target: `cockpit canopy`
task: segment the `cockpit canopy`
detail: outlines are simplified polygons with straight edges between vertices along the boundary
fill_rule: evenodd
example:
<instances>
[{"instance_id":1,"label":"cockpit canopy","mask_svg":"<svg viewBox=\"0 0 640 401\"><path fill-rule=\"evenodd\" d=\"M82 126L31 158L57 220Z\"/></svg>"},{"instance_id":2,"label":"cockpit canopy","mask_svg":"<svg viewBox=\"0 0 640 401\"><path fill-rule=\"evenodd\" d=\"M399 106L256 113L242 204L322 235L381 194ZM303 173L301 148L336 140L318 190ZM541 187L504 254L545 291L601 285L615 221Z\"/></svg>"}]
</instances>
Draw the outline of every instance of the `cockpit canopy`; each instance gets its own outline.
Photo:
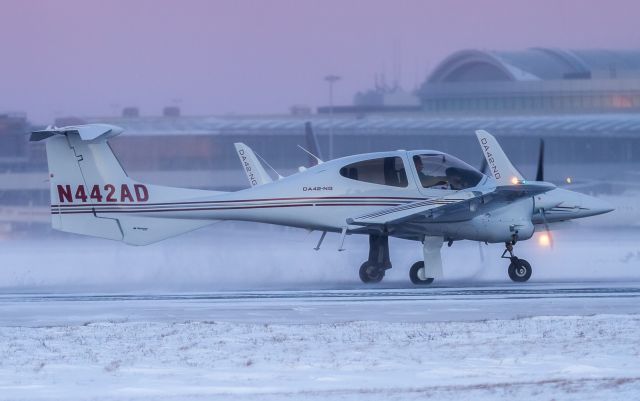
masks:
<instances>
[{"instance_id":1,"label":"cockpit canopy","mask_svg":"<svg viewBox=\"0 0 640 401\"><path fill-rule=\"evenodd\" d=\"M418 176L419 181L423 188L430 188L460 190L474 187L480 183L484 175L477 170L460 160L450 155L439 153L431 154L417 154L412 156L412 160Z\"/></svg>"},{"instance_id":2,"label":"cockpit canopy","mask_svg":"<svg viewBox=\"0 0 640 401\"><path fill-rule=\"evenodd\" d=\"M420 185L424 188L459 190L474 187L481 181L484 175L469 165L452 156L440 153L412 153L408 156L412 162L410 168L414 169ZM340 169L340 175L349 179L382 185L398 187L408 187L407 171L401 156L388 156L364 160L349 164Z\"/></svg>"},{"instance_id":3,"label":"cockpit canopy","mask_svg":"<svg viewBox=\"0 0 640 401\"><path fill-rule=\"evenodd\" d=\"M350 164L341 168L339 173L343 176L355 180L384 185L399 187L407 187L408 184L407 177L402 158L397 156L393 157L385 157L365 160Z\"/></svg>"}]
</instances>

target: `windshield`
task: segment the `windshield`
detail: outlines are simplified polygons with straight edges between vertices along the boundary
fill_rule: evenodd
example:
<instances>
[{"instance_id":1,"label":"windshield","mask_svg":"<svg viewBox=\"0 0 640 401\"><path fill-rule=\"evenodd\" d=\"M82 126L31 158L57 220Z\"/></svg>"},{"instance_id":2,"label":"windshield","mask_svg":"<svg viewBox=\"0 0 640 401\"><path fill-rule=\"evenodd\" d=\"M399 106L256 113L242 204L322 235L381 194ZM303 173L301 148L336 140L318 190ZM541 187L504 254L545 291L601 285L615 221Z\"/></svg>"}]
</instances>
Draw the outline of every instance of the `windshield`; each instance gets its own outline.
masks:
<instances>
[{"instance_id":1,"label":"windshield","mask_svg":"<svg viewBox=\"0 0 640 401\"><path fill-rule=\"evenodd\" d=\"M429 188L459 190L474 187L482 180L483 174L460 160L452 156L444 154L422 154L413 156L413 160L419 180L423 188Z\"/></svg>"}]
</instances>

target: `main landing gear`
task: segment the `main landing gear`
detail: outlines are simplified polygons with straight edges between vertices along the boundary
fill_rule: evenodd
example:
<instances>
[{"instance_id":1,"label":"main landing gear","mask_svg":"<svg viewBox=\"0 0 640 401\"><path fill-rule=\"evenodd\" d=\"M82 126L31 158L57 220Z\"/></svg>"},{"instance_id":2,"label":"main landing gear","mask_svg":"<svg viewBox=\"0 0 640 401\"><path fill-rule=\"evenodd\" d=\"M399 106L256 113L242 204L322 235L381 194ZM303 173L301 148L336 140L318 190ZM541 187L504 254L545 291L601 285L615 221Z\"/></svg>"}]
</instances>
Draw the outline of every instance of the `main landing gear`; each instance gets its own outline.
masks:
<instances>
[{"instance_id":1,"label":"main landing gear","mask_svg":"<svg viewBox=\"0 0 640 401\"><path fill-rule=\"evenodd\" d=\"M443 243L443 237L437 237L425 236L423 242L423 260L414 263L410 269L409 274L410 279L413 284L423 286L432 284L435 278L442 278L442 267L441 250Z\"/></svg>"},{"instance_id":2,"label":"main landing gear","mask_svg":"<svg viewBox=\"0 0 640 401\"><path fill-rule=\"evenodd\" d=\"M418 261L411 266L409 274L411 282L416 285L429 285L434 281L434 277L426 277L426 272L425 265L424 261Z\"/></svg>"},{"instance_id":3,"label":"main landing gear","mask_svg":"<svg viewBox=\"0 0 640 401\"><path fill-rule=\"evenodd\" d=\"M443 243L443 237L430 237L428 236L424 238L423 247L423 260L415 263L411 267L409 276L412 282L417 285L428 285L432 283L434 279L442 277L442 262L440 253ZM371 234L369 237L369 243L370 247L368 260L361 265L359 272L360 279L365 283L378 283L384 278L386 270L392 267L389 255L388 235L383 235Z\"/></svg>"},{"instance_id":4,"label":"main landing gear","mask_svg":"<svg viewBox=\"0 0 640 401\"><path fill-rule=\"evenodd\" d=\"M505 259L509 259L511 263L508 268L508 274L512 281L517 282L524 282L528 281L531 276L532 272L532 268L528 261L522 259L515 256L513 252L513 247L517 241L513 240L504 244L506 248L501 257ZM508 252L510 256L505 256Z\"/></svg>"},{"instance_id":5,"label":"main landing gear","mask_svg":"<svg viewBox=\"0 0 640 401\"><path fill-rule=\"evenodd\" d=\"M369 237L369 243L370 247L368 260L362 264L359 270L359 274L360 278L363 283L378 283L384 278L386 270L390 269L392 266L390 261L389 252L388 236L384 235L371 234Z\"/></svg>"}]
</instances>

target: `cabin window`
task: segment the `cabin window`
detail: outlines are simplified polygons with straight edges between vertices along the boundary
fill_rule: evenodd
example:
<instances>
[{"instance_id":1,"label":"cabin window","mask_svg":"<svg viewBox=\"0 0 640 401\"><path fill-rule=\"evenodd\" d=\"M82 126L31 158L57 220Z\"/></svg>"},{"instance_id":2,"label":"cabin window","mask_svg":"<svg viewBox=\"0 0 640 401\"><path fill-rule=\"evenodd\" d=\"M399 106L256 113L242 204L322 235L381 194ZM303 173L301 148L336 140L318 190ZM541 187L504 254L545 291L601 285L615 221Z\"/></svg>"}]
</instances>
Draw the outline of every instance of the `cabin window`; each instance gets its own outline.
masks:
<instances>
[{"instance_id":1,"label":"cabin window","mask_svg":"<svg viewBox=\"0 0 640 401\"><path fill-rule=\"evenodd\" d=\"M398 157L386 157L382 158L366 160L350 164L341 168L339 173L344 177L359 181L383 185L399 187L407 187L407 177L402 158Z\"/></svg>"}]
</instances>

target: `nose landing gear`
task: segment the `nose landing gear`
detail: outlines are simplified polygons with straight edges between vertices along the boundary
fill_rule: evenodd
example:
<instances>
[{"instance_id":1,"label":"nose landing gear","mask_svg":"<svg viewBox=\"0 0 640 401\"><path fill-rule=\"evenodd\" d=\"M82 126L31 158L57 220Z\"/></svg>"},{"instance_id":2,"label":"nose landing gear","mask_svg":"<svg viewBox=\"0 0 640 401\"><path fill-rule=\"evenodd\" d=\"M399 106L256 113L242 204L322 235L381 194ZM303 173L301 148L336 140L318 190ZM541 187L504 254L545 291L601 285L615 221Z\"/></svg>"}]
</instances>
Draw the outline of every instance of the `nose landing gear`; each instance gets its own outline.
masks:
<instances>
[{"instance_id":1,"label":"nose landing gear","mask_svg":"<svg viewBox=\"0 0 640 401\"><path fill-rule=\"evenodd\" d=\"M515 282L524 282L528 281L532 274L532 268L528 261L524 259L519 258L514 255L513 250L516 240L504 243L506 248L501 257L505 259L509 259L511 263L508 268L508 274L511 280ZM509 256L505 255L509 252Z\"/></svg>"}]
</instances>

